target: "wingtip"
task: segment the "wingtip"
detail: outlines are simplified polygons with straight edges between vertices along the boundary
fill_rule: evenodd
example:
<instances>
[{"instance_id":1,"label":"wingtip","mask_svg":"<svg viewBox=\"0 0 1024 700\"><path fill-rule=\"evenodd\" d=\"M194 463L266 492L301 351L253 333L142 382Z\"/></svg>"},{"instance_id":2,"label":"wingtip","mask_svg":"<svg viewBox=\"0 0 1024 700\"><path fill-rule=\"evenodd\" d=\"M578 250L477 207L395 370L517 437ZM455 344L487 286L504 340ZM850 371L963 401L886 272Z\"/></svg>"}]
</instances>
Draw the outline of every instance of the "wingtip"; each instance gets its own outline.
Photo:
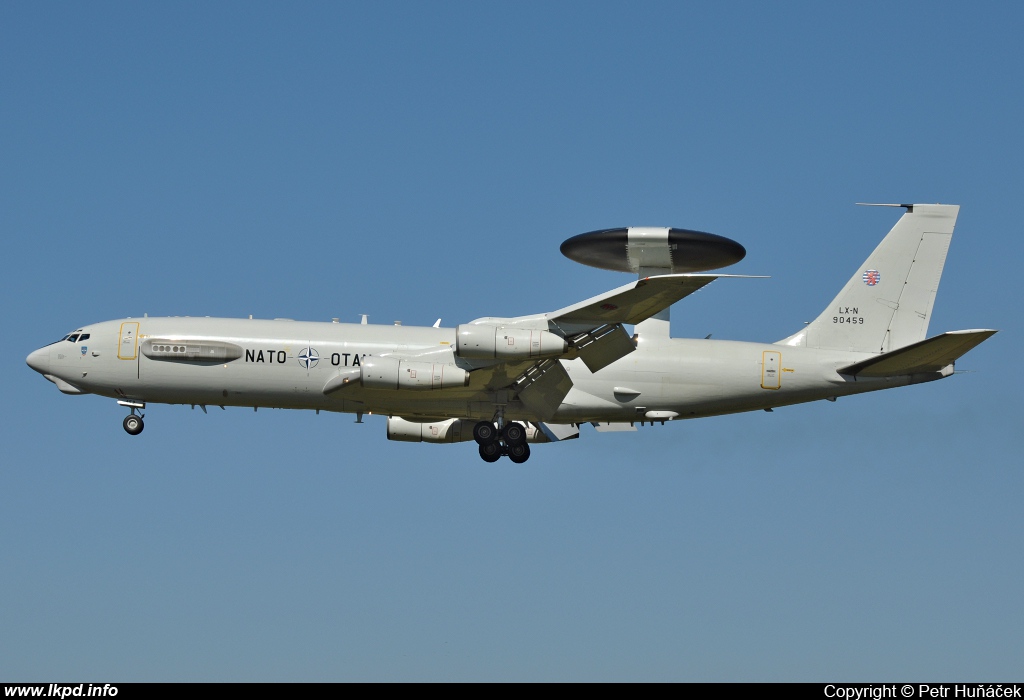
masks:
<instances>
[{"instance_id":1,"label":"wingtip","mask_svg":"<svg viewBox=\"0 0 1024 700\"><path fill-rule=\"evenodd\" d=\"M913 208L913 204L885 203L876 203L860 202L856 202L856 206L879 207L904 208L909 210Z\"/></svg>"}]
</instances>

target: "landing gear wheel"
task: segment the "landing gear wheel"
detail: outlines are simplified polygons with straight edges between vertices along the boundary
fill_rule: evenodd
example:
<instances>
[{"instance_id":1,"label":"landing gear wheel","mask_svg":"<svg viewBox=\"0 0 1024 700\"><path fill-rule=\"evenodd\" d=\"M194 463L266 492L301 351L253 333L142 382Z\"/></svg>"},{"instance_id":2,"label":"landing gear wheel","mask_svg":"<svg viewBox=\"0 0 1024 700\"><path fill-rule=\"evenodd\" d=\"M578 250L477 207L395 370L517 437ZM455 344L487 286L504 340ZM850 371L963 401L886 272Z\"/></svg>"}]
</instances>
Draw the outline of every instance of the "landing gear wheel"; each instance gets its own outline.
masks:
<instances>
[{"instance_id":1,"label":"landing gear wheel","mask_svg":"<svg viewBox=\"0 0 1024 700\"><path fill-rule=\"evenodd\" d=\"M530 450L529 445L525 443L510 445L507 450L509 458L513 463L520 464L524 463L530 458Z\"/></svg>"},{"instance_id":2,"label":"landing gear wheel","mask_svg":"<svg viewBox=\"0 0 1024 700\"><path fill-rule=\"evenodd\" d=\"M505 425L503 432L503 438L507 446L526 444L526 430L520 423L510 422Z\"/></svg>"},{"instance_id":3,"label":"landing gear wheel","mask_svg":"<svg viewBox=\"0 0 1024 700\"><path fill-rule=\"evenodd\" d=\"M486 421L480 421L473 427L473 436L476 442L482 446L496 442L497 438L497 432L493 423Z\"/></svg>"},{"instance_id":4,"label":"landing gear wheel","mask_svg":"<svg viewBox=\"0 0 1024 700\"><path fill-rule=\"evenodd\" d=\"M481 457L485 462L492 463L496 462L502 457L502 449L500 444L496 442L492 442L487 444L483 444L479 446L479 453Z\"/></svg>"},{"instance_id":5,"label":"landing gear wheel","mask_svg":"<svg viewBox=\"0 0 1024 700\"><path fill-rule=\"evenodd\" d=\"M139 416L133 414L126 417L123 422L124 431L131 435L138 435L143 431L144 427L143 419Z\"/></svg>"}]
</instances>

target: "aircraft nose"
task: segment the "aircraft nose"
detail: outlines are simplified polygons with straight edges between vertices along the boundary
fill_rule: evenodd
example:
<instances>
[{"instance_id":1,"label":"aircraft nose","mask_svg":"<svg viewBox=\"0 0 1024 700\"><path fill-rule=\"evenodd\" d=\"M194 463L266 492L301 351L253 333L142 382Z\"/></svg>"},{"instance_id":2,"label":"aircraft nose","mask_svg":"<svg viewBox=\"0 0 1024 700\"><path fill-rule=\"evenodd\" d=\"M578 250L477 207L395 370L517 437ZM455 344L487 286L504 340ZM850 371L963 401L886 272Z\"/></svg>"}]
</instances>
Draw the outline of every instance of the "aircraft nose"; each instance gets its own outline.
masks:
<instances>
[{"instance_id":1,"label":"aircraft nose","mask_svg":"<svg viewBox=\"0 0 1024 700\"><path fill-rule=\"evenodd\" d=\"M49 371L49 348L45 347L33 351L26 359L28 366L39 373L44 374Z\"/></svg>"}]
</instances>

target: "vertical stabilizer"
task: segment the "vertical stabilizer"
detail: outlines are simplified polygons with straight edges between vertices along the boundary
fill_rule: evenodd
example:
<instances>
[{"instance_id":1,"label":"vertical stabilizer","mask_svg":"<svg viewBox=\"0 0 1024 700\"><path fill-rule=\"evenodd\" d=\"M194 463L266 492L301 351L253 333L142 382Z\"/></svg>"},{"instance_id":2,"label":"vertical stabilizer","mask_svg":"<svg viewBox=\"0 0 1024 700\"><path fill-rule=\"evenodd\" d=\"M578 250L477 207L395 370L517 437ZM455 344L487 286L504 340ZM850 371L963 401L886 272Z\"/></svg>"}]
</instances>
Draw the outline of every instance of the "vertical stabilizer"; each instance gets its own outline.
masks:
<instances>
[{"instance_id":1,"label":"vertical stabilizer","mask_svg":"<svg viewBox=\"0 0 1024 700\"><path fill-rule=\"evenodd\" d=\"M823 312L802 331L776 344L877 353L890 351L925 339L936 293L959 209L957 205L916 205L904 205L906 212Z\"/></svg>"}]
</instances>

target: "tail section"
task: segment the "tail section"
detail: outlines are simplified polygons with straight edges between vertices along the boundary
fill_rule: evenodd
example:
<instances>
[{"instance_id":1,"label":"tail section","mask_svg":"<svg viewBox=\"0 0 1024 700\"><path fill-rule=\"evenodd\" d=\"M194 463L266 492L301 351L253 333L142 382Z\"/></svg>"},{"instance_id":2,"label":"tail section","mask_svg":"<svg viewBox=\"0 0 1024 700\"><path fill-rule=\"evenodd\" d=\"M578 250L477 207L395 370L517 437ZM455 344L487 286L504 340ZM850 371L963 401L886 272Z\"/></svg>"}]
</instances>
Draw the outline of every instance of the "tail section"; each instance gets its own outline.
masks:
<instances>
[{"instance_id":1,"label":"tail section","mask_svg":"<svg viewBox=\"0 0 1024 700\"><path fill-rule=\"evenodd\" d=\"M798 333L777 343L783 345L877 353L888 352L925 339L933 305L959 209L957 205L916 205L904 205L906 212L818 318Z\"/></svg>"},{"instance_id":2,"label":"tail section","mask_svg":"<svg viewBox=\"0 0 1024 700\"><path fill-rule=\"evenodd\" d=\"M853 364L837 370L838 373L852 376L875 377L887 377L923 373L936 373L945 370L950 374L956 360L997 332L989 329L977 329L948 332Z\"/></svg>"}]
</instances>

